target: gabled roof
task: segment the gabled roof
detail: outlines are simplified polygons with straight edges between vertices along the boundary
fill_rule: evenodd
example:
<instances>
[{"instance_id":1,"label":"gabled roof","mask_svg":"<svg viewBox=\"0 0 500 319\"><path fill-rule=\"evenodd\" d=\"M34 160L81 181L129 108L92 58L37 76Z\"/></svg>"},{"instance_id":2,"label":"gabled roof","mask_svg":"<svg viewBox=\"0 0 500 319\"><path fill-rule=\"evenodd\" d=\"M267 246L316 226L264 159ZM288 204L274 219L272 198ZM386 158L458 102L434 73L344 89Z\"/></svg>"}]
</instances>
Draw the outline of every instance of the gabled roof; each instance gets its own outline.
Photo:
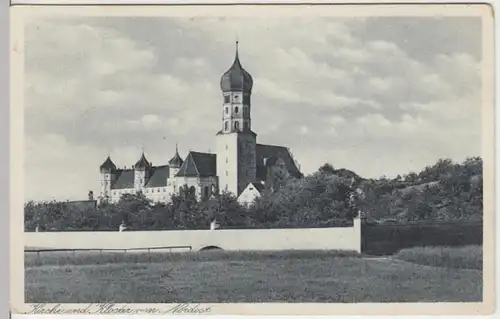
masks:
<instances>
[{"instance_id":1,"label":"gabled roof","mask_svg":"<svg viewBox=\"0 0 500 319\"><path fill-rule=\"evenodd\" d=\"M149 180L146 183L145 187L162 187L167 185L167 180L169 177L169 167L168 165L164 165L162 166L157 166L152 168L151 171Z\"/></svg>"},{"instance_id":2,"label":"gabled roof","mask_svg":"<svg viewBox=\"0 0 500 319\"><path fill-rule=\"evenodd\" d=\"M176 176L183 177L205 177L216 176L216 154L196 152L190 151Z\"/></svg>"},{"instance_id":3,"label":"gabled roof","mask_svg":"<svg viewBox=\"0 0 500 319\"><path fill-rule=\"evenodd\" d=\"M167 180L169 177L169 166L167 165L152 167L148 170L149 174L147 174L148 178L145 182L145 187L149 188L154 187L162 187L167 186ZM111 189L127 189L134 188L134 169L121 169L116 171L116 178L115 182L111 185Z\"/></svg>"},{"instance_id":4,"label":"gabled roof","mask_svg":"<svg viewBox=\"0 0 500 319\"><path fill-rule=\"evenodd\" d=\"M261 183L257 182L253 182L255 183L250 183L250 185L251 185L260 193L265 189L265 185Z\"/></svg>"},{"instance_id":5,"label":"gabled roof","mask_svg":"<svg viewBox=\"0 0 500 319\"><path fill-rule=\"evenodd\" d=\"M132 169L120 169L116 171L116 177L115 182L111 185L111 189L121 189L134 188L134 170Z\"/></svg>"},{"instance_id":6,"label":"gabled roof","mask_svg":"<svg viewBox=\"0 0 500 319\"><path fill-rule=\"evenodd\" d=\"M281 159L284 163L290 175L294 177L299 178L303 176L296 164L289 151L287 147L280 146L257 144L256 147L256 158L257 180L261 181L265 181L267 178L267 172L268 168L276 163L278 159Z\"/></svg>"}]
</instances>

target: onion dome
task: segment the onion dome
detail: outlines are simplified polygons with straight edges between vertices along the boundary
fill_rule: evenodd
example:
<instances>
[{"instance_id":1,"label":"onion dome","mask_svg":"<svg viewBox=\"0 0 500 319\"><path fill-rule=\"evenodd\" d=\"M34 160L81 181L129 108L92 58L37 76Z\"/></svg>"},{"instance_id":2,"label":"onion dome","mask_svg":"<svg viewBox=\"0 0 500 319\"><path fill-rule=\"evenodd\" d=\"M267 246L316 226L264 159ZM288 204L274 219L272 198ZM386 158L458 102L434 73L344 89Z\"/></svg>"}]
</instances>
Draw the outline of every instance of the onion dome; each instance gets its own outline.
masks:
<instances>
[{"instance_id":1,"label":"onion dome","mask_svg":"<svg viewBox=\"0 0 500 319\"><path fill-rule=\"evenodd\" d=\"M178 152L178 148L176 144L176 152L174 156L169 162L169 166L175 168L179 168L182 166L183 162L183 161Z\"/></svg>"},{"instance_id":2,"label":"onion dome","mask_svg":"<svg viewBox=\"0 0 500 319\"><path fill-rule=\"evenodd\" d=\"M102 171L112 171L116 170L117 167L116 166L110 158L109 155L106 160L101 164L100 169Z\"/></svg>"},{"instance_id":3,"label":"onion dome","mask_svg":"<svg viewBox=\"0 0 500 319\"><path fill-rule=\"evenodd\" d=\"M223 75L220 82L221 90L224 92L240 91L247 92L251 92L253 85L253 81L252 77L242 66L239 59L238 52L238 42L236 42L236 52L235 59L231 67Z\"/></svg>"},{"instance_id":4,"label":"onion dome","mask_svg":"<svg viewBox=\"0 0 500 319\"><path fill-rule=\"evenodd\" d=\"M145 169L151 167L151 163L146 159L144 153L142 153L142 155L138 162L134 165L135 169Z\"/></svg>"}]
</instances>

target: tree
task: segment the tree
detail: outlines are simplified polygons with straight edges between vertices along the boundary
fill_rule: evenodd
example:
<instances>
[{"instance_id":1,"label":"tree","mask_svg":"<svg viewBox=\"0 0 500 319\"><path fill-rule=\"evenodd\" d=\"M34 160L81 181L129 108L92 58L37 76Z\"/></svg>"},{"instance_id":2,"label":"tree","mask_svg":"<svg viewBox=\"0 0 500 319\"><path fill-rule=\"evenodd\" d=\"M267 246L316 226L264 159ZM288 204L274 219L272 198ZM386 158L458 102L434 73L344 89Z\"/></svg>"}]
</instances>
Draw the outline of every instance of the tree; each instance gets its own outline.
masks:
<instances>
[{"instance_id":1,"label":"tree","mask_svg":"<svg viewBox=\"0 0 500 319\"><path fill-rule=\"evenodd\" d=\"M267 174L266 187L270 192L275 192L281 189L287 184L291 177L289 173L285 163L281 158L278 158L274 164L268 166L267 170Z\"/></svg>"}]
</instances>

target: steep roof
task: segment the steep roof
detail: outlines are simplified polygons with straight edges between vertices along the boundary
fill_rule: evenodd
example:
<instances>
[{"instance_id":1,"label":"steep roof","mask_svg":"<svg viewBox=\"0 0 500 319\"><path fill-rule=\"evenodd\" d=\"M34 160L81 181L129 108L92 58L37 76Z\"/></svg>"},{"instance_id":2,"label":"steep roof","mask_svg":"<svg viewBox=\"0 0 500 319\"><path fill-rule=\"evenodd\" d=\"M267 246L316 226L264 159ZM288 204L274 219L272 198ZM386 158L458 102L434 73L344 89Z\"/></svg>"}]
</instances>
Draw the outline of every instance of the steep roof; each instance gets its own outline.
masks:
<instances>
[{"instance_id":1,"label":"steep roof","mask_svg":"<svg viewBox=\"0 0 500 319\"><path fill-rule=\"evenodd\" d=\"M282 159L290 175L299 178L303 176L296 164L288 148L281 146L268 145L260 144L256 144L256 156L257 180L261 181L265 181L267 178L267 171L268 167L275 164L279 157Z\"/></svg>"},{"instance_id":2,"label":"steep roof","mask_svg":"<svg viewBox=\"0 0 500 319\"><path fill-rule=\"evenodd\" d=\"M183 177L203 177L216 176L216 154L196 152L190 151L176 176Z\"/></svg>"},{"instance_id":3,"label":"steep roof","mask_svg":"<svg viewBox=\"0 0 500 319\"><path fill-rule=\"evenodd\" d=\"M265 189L265 185L261 183L257 182L253 182L255 183L250 183L257 191L261 192Z\"/></svg>"},{"instance_id":4,"label":"steep roof","mask_svg":"<svg viewBox=\"0 0 500 319\"><path fill-rule=\"evenodd\" d=\"M251 92L253 85L253 80L251 75L243 68L239 59L238 48L238 42L236 42L236 52L234 61L230 68L224 73L221 79L220 84L221 89L223 92L240 91L247 92Z\"/></svg>"},{"instance_id":5,"label":"steep roof","mask_svg":"<svg viewBox=\"0 0 500 319\"><path fill-rule=\"evenodd\" d=\"M100 169L101 170L116 170L116 166L110 158L109 155L106 160L101 164Z\"/></svg>"},{"instance_id":6,"label":"steep roof","mask_svg":"<svg viewBox=\"0 0 500 319\"><path fill-rule=\"evenodd\" d=\"M162 187L167 186L167 180L169 177L169 165L164 165L160 166L151 167L148 171L148 178L145 182L145 187L149 188L154 187ZM116 181L112 184L111 189L127 189L134 188L134 169L120 169L116 171Z\"/></svg>"},{"instance_id":7,"label":"steep roof","mask_svg":"<svg viewBox=\"0 0 500 319\"><path fill-rule=\"evenodd\" d=\"M162 187L167 185L167 180L169 177L169 167L168 165L164 165L162 166L157 166L152 168L151 170L150 177L146 183L145 187Z\"/></svg>"},{"instance_id":8,"label":"steep roof","mask_svg":"<svg viewBox=\"0 0 500 319\"><path fill-rule=\"evenodd\" d=\"M170 159L169 164L172 167L176 167L178 168L182 166L183 162L183 161L178 152L178 148L176 144L176 152L172 159Z\"/></svg>"},{"instance_id":9,"label":"steep roof","mask_svg":"<svg viewBox=\"0 0 500 319\"><path fill-rule=\"evenodd\" d=\"M134 167L140 169L144 169L150 167L151 167L151 163L147 160L144 153L143 152L141 157L135 165Z\"/></svg>"},{"instance_id":10,"label":"steep roof","mask_svg":"<svg viewBox=\"0 0 500 319\"><path fill-rule=\"evenodd\" d=\"M134 188L134 170L132 169L120 169L116 171L116 177L115 182L111 185L111 189L121 189Z\"/></svg>"}]
</instances>

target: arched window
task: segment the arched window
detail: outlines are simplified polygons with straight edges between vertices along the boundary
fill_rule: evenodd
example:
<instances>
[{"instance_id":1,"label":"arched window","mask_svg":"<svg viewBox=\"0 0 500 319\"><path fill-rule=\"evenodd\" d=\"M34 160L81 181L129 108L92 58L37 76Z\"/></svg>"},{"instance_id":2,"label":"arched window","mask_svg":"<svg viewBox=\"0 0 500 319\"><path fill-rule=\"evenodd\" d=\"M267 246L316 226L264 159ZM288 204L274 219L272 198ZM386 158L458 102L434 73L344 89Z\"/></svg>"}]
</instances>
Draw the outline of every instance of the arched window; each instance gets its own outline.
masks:
<instances>
[{"instance_id":1,"label":"arched window","mask_svg":"<svg viewBox=\"0 0 500 319\"><path fill-rule=\"evenodd\" d=\"M234 126L235 128L235 130L239 130L239 122L235 122Z\"/></svg>"},{"instance_id":2,"label":"arched window","mask_svg":"<svg viewBox=\"0 0 500 319\"><path fill-rule=\"evenodd\" d=\"M209 188L210 187L206 186L204 188L204 196L207 200L209 196Z\"/></svg>"},{"instance_id":3,"label":"arched window","mask_svg":"<svg viewBox=\"0 0 500 319\"><path fill-rule=\"evenodd\" d=\"M228 122L225 122L225 130L228 130Z\"/></svg>"},{"instance_id":4,"label":"arched window","mask_svg":"<svg viewBox=\"0 0 500 319\"><path fill-rule=\"evenodd\" d=\"M238 107L235 107L235 113L238 113L239 109Z\"/></svg>"}]
</instances>

